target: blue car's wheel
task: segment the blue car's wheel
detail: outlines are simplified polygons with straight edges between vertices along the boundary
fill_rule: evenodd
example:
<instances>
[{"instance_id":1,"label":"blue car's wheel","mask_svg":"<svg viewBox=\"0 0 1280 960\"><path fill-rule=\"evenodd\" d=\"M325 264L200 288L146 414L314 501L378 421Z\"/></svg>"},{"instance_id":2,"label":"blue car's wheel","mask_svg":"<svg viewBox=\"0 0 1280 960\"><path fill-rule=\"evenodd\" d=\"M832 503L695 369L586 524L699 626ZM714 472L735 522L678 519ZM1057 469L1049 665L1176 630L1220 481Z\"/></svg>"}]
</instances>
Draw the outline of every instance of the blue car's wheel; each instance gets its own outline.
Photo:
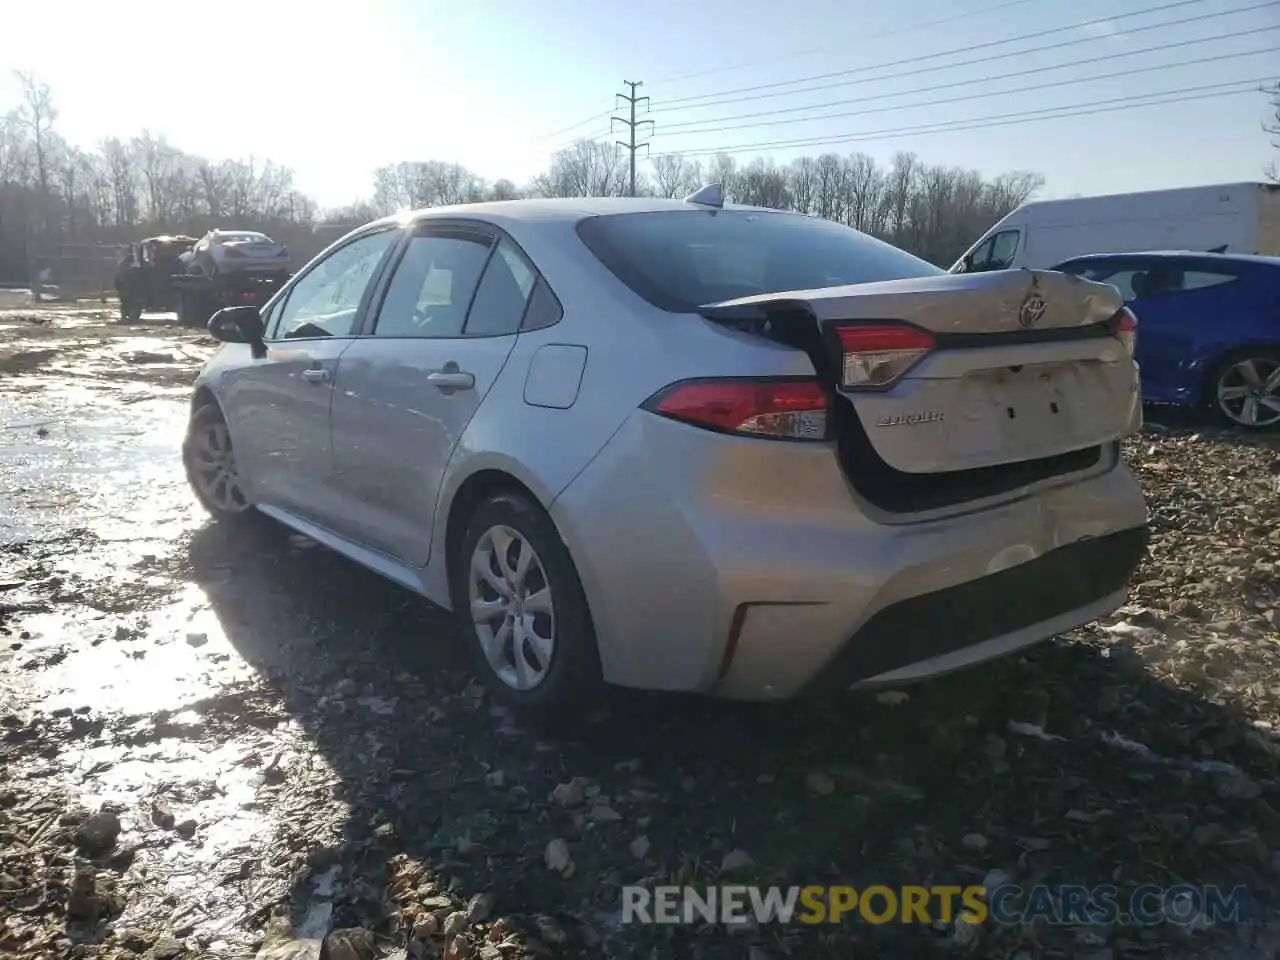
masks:
<instances>
[{"instance_id":1,"label":"blue car's wheel","mask_svg":"<svg viewBox=\"0 0 1280 960\"><path fill-rule=\"evenodd\" d=\"M1210 386L1210 400L1219 416L1235 426L1256 430L1280 427L1280 351L1258 348L1233 354L1216 367Z\"/></svg>"}]
</instances>

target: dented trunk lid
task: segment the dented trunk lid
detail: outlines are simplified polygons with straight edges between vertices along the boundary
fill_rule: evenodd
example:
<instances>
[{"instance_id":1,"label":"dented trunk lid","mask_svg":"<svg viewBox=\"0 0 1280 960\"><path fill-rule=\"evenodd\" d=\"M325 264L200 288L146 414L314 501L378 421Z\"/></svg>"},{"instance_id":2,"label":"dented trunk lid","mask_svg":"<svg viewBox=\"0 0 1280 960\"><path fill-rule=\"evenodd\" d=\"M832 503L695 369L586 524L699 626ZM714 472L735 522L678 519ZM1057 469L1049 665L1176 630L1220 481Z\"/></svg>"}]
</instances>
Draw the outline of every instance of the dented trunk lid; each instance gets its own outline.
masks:
<instances>
[{"instance_id":1,"label":"dented trunk lid","mask_svg":"<svg viewBox=\"0 0 1280 960\"><path fill-rule=\"evenodd\" d=\"M1129 346L1115 333L1114 324L1124 305L1115 287L1052 271L1022 269L974 274L944 275L756 296L710 305L702 312L713 318L757 314L779 328L806 316L810 331L815 320L822 335L822 356L815 357L815 367L851 404L877 455L895 470L914 474L964 471L1051 457L1112 442L1133 432L1141 421L1137 371ZM882 387L847 389L842 383L840 327L905 324L931 335L934 345L898 379Z\"/></svg>"}]
</instances>

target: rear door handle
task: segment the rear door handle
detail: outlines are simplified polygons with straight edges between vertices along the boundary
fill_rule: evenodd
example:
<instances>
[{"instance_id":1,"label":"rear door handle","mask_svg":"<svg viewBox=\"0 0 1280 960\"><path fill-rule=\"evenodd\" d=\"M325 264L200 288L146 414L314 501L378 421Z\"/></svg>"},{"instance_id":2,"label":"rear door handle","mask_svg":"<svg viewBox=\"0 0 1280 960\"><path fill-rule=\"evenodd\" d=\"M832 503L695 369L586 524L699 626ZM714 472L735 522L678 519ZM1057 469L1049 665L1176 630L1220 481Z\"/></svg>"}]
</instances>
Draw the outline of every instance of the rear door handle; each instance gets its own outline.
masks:
<instances>
[{"instance_id":1,"label":"rear door handle","mask_svg":"<svg viewBox=\"0 0 1280 960\"><path fill-rule=\"evenodd\" d=\"M330 373L328 369L320 368L310 368L302 371L302 378L310 382L319 383L329 382L330 378Z\"/></svg>"},{"instance_id":2,"label":"rear door handle","mask_svg":"<svg viewBox=\"0 0 1280 960\"><path fill-rule=\"evenodd\" d=\"M441 389L470 389L474 387L475 377L472 373L457 371L438 371L428 374L427 381Z\"/></svg>"}]
</instances>

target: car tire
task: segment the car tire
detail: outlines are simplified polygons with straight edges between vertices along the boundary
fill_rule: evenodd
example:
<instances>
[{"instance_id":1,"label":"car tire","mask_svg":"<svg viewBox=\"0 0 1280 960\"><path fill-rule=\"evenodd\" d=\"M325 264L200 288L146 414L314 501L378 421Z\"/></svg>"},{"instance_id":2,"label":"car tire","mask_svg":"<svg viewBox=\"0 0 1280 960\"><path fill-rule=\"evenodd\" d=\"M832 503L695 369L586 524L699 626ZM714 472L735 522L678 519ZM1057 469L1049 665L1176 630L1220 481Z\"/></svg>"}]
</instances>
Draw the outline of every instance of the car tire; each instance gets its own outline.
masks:
<instances>
[{"instance_id":1,"label":"car tire","mask_svg":"<svg viewBox=\"0 0 1280 960\"><path fill-rule=\"evenodd\" d=\"M239 486L232 444L223 413L215 403L199 406L192 414L182 448L183 462L188 481L199 502L215 520L224 523L244 524L261 516L248 502Z\"/></svg>"},{"instance_id":2,"label":"car tire","mask_svg":"<svg viewBox=\"0 0 1280 960\"><path fill-rule=\"evenodd\" d=\"M1264 398L1280 405L1280 350L1267 348L1252 348L1234 352L1215 364L1208 379L1206 404L1219 421L1229 426L1252 431L1267 431L1280 429L1280 410L1271 409L1257 401Z\"/></svg>"},{"instance_id":3,"label":"car tire","mask_svg":"<svg viewBox=\"0 0 1280 960\"><path fill-rule=\"evenodd\" d=\"M550 516L538 504L520 493L503 493L485 500L474 510L452 558L450 582L453 607L463 629L470 659L498 702L547 719L569 717L595 705L603 689L597 644L586 597L573 561ZM473 601L495 605L484 621L475 615ZM541 597L540 602L526 606L527 601ZM504 599L497 585L508 593ZM523 560L523 578L518 574Z\"/></svg>"}]
</instances>

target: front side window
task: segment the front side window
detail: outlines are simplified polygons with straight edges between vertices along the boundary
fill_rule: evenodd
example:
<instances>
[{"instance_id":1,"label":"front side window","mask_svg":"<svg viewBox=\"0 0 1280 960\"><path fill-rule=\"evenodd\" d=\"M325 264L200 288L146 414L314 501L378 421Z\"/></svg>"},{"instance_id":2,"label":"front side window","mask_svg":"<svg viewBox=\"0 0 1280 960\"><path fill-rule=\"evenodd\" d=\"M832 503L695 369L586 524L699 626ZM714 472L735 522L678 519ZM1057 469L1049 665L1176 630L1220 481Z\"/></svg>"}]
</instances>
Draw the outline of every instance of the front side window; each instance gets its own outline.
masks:
<instances>
[{"instance_id":1,"label":"front side window","mask_svg":"<svg viewBox=\"0 0 1280 960\"><path fill-rule=\"evenodd\" d=\"M316 264L296 282L290 291L281 310L275 336L282 339L318 337L349 336L354 328L357 313L367 287L384 255L398 235L395 229L365 235L344 245Z\"/></svg>"},{"instance_id":2,"label":"front side window","mask_svg":"<svg viewBox=\"0 0 1280 960\"><path fill-rule=\"evenodd\" d=\"M491 243L489 236L468 232L441 232L413 236L396 267L379 310L373 335L384 337L461 337L469 307L489 255Z\"/></svg>"},{"instance_id":3,"label":"front side window","mask_svg":"<svg viewBox=\"0 0 1280 960\"><path fill-rule=\"evenodd\" d=\"M671 312L695 312L699 306L746 296L904 278L943 275L945 270L854 229L825 220L794 214L733 210L707 211L691 210L617 214L589 217L579 222L577 232L586 246L623 283L652 304Z\"/></svg>"},{"instance_id":4,"label":"front side window","mask_svg":"<svg viewBox=\"0 0 1280 960\"><path fill-rule=\"evenodd\" d=\"M1020 233L1016 230L1000 232L994 236L990 256L986 270L1000 270L1007 269L1013 264L1018 250L1020 239Z\"/></svg>"}]
</instances>

